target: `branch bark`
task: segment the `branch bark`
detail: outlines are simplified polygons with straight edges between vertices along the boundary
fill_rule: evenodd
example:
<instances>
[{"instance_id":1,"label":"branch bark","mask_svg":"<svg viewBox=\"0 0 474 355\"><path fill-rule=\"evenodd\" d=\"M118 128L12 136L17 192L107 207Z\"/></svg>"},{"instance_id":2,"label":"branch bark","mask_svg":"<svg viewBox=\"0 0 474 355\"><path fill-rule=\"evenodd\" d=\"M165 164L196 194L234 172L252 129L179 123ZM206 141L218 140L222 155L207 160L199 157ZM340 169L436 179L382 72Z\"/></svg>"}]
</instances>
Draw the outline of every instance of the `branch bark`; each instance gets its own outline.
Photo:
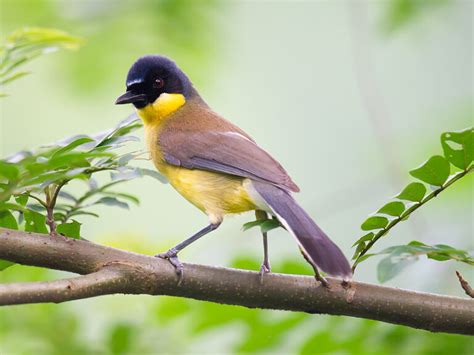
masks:
<instances>
[{"instance_id":1,"label":"branch bark","mask_svg":"<svg viewBox=\"0 0 474 355\"><path fill-rule=\"evenodd\" d=\"M285 310L348 316L371 319L433 331L474 335L474 300L416 292L356 282L344 287L339 280L329 279L330 289L323 288L312 277L276 274L266 275L262 286L258 272L185 264L185 275L183 283L178 287L175 271L167 261L148 256L123 251L84 241L16 231L0 228L0 258L18 263L67 271L84 275L68 279L48 282L5 284L0 286L0 305L48 302L61 302L116 293L134 294L169 295L247 307Z\"/></svg>"}]
</instances>

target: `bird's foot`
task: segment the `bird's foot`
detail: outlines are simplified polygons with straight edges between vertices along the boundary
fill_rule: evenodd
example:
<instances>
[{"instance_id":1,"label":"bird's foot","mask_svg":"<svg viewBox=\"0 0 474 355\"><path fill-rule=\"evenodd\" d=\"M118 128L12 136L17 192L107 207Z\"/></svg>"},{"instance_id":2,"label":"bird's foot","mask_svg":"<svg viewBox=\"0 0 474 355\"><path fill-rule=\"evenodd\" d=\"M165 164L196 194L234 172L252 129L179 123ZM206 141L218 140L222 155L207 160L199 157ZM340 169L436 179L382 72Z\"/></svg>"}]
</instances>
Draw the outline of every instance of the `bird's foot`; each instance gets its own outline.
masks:
<instances>
[{"instance_id":1,"label":"bird's foot","mask_svg":"<svg viewBox=\"0 0 474 355\"><path fill-rule=\"evenodd\" d=\"M259 273L260 277L260 283L263 284L264 275L271 272L271 267L269 262L268 261L264 261L261 266L260 269Z\"/></svg>"},{"instance_id":2,"label":"bird's foot","mask_svg":"<svg viewBox=\"0 0 474 355\"><path fill-rule=\"evenodd\" d=\"M179 286L182 282L184 277L184 267L183 265L178 258L177 253L177 251L173 248L164 253L161 253L154 256L156 257L168 260L173 266L178 276L178 281L177 285Z\"/></svg>"}]
</instances>

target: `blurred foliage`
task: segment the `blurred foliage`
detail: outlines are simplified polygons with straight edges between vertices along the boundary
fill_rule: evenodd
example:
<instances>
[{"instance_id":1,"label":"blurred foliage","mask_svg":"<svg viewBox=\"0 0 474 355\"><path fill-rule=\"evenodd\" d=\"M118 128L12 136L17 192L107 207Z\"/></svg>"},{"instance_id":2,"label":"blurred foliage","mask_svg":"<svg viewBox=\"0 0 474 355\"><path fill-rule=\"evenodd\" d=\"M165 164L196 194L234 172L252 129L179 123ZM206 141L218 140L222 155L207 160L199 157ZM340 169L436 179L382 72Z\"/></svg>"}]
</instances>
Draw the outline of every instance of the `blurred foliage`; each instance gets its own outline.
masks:
<instances>
[{"instance_id":1,"label":"blurred foliage","mask_svg":"<svg viewBox=\"0 0 474 355\"><path fill-rule=\"evenodd\" d=\"M367 253L379 239L387 235L391 229L401 222L407 220L413 212L435 197L445 189L474 170L473 162L474 158L474 128L468 128L458 132L446 132L441 135L441 145L445 156L435 155L430 158L418 168L410 171L411 175L424 183L414 182L405 187L395 198L396 200L386 204L362 223L361 230L369 232L357 240L353 245L356 249L353 257L354 261L353 270L359 263L376 254ZM387 249L377 254L390 254L378 264L378 280L384 282L394 277L407 266L417 260L417 255L427 254L429 258L440 261L451 260L461 261L474 266L473 259L469 257L467 252L444 245L431 247L416 241L404 246L399 246ZM427 188L423 183L428 184L433 190L427 195Z\"/></svg>"},{"instance_id":2,"label":"blurred foliage","mask_svg":"<svg viewBox=\"0 0 474 355\"><path fill-rule=\"evenodd\" d=\"M418 241L413 241L406 245L392 246L376 254L390 254L378 263L377 275L379 282L385 282L393 278L404 269L416 261L421 255L425 255L430 259L441 261L453 260L465 263L469 265L474 265L474 258L470 256L466 251L455 249L447 245L440 244L432 246L427 245Z\"/></svg>"},{"instance_id":3,"label":"blurred foliage","mask_svg":"<svg viewBox=\"0 0 474 355\"><path fill-rule=\"evenodd\" d=\"M0 46L0 90L7 84L28 74L28 71L18 69L41 55L63 49L77 49L83 41L80 38L72 36L65 32L54 29L44 28L26 28L15 31L6 37L5 41ZM0 98L6 94L0 91Z\"/></svg>"},{"instance_id":4,"label":"blurred foliage","mask_svg":"<svg viewBox=\"0 0 474 355\"><path fill-rule=\"evenodd\" d=\"M382 27L385 32L390 34L399 31L409 24L416 22L417 19L436 9L453 1L454 0L389 0L387 3L387 8L382 23Z\"/></svg>"},{"instance_id":5,"label":"blurred foliage","mask_svg":"<svg viewBox=\"0 0 474 355\"><path fill-rule=\"evenodd\" d=\"M87 41L78 55L70 58L66 64L58 61L56 70L68 76L63 85L74 85L85 93L90 94L110 85L110 78L120 78L122 82L126 71L138 55L153 54L158 53L173 56L188 73L193 68L200 68L192 71L195 83L199 84L218 53L216 45L219 32L215 30L216 20L216 10L224 3L213 0L104 0L100 1L90 0L65 2L60 0L1 0L2 20L2 31L15 29L19 23L28 23L43 26L61 28L85 37Z\"/></svg>"}]
</instances>

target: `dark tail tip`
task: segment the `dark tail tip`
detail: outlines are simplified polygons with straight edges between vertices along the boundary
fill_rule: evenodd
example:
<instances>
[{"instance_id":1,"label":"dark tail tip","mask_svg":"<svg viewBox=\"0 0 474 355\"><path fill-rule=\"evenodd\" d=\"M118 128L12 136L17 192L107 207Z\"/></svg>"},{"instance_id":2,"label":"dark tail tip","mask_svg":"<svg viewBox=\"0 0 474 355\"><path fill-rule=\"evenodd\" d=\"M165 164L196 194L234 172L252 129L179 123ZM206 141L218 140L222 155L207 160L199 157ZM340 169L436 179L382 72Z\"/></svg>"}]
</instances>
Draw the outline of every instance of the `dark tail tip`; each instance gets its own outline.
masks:
<instances>
[{"instance_id":1,"label":"dark tail tip","mask_svg":"<svg viewBox=\"0 0 474 355\"><path fill-rule=\"evenodd\" d=\"M258 192L271 208L281 223L287 227L288 231L293 234L301 248L305 251L311 262L324 272L332 276L348 280L352 279L352 270L348 261L340 249L319 227L312 219L297 203L289 193L275 186L258 182L253 182L254 186Z\"/></svg>"}]
</instances>

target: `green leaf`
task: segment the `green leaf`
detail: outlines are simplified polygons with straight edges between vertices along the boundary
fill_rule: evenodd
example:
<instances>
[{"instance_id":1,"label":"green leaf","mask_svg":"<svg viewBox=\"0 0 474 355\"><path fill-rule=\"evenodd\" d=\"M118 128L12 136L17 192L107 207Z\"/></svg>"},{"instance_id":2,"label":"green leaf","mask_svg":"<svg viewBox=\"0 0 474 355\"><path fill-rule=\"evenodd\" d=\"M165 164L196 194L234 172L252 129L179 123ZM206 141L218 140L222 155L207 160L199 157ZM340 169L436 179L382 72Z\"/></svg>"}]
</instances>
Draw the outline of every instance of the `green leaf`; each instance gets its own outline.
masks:
<instances>
[{"instance_id":1,"label":"green leaf","mask_svg":"<svg viewBox=\"0 0 474 355\"><path fill-rule=\"evenodd\" d=\"M426 186L421 183L417 182L413 182L406 186L404 190L397 196L396 196L398 199L411 201L414 202L420 202L423 198L426 192Z\"/></svg>"},{"instance_id":2,"label":"green leaf","mask_svg":"<svg viewBox=\"0 0 474 355\"><path fill-rule=\"evenodd\" d=\"M77 198L71 194L62 190L59 192L59 196L65 199L75 202L77 202Z\"/></svg>"},{"instance_id":3,"label":"green leaf","mask_svg":"<svg viewBox=\"0 0 474 355\"><path fill-rule=\"evenodd\" d=\"M46 224L46 217L40 213L30 210L26 210L24 213L25 222L26 222L25 226L25 230L28 231L47 234L48 230Z\"/></svg>"},{"instance_id":4,"label":"green leaf","mask_svg":"<svg viewBox=\"0 0 474 355\"><path fill-rule=\"evenodd\" d=\"M405 245L393 246L383 250L377 254L390 254L380 262L378 268L378 278L380 282L384 282L392 278L413 262L417 260L418 256L425 255L430 259L441 261L452 260L474 265L474 259L469 255L467 251L456 249L447 245L438 245L430 246L418 241L413 241Z\"/></svg>"},{"instance_id":5,"label":"green leaf","mask_svg":"<svg viewBox=\"0 0 474 355\"><path fill-rule=\"evenodd\" d=\"M381 213L389 215L398 217L399 216L403 213L405 209L405 205L401 202L397 201L393 201L388 203L378 210L377 213Z\"/></svg>"},{"instance_id":6,"label":"green leaf","mask_svg":"<svg viewBox=\"0 0 474 355\"><path fill-rule=\"evenodd\" d=\"M73 222L60 224L57 227L57 232L64 235L68 237L77 239L80 238L80 232L81 224L78 222L74 220Z\"/></svg>"},{"instance_id":7,"label":"green leaf","mask_svg":"<svg viewBox=\"0 0 474 355\"><path fill-rule=\"evenodd\" d=\"M378 254L374 253L370 253L372 254L366 253L368 254L365 254L358 259L358 264L359 264L369 258Z\"/></svg>"},{"instance_id":8,"label":"green leaf","mask_svg":"<svg viewBox=\"0 0 474 355\"><path fill-rule=\"evenodd\" d=\"M411 175L416 178L431 185L438 186L442 186L444 182L448 179L450 172L450 166L448 161L442 156L437 155L432 157L420 167L416 169L410 171Z\"/></svg>"},{"instance_id":9,"label":"green leaf","mask_svg":"<svg viewBox=\"0 0 474 355\"><path fill-rule=\"evenodd\" d=\"M120 197L124 199L128 200L138 205L139 205L140 202L138 198L130 194L117 192L102 192L103 195L107 196L116 197Z\"/></svg>"},{"instance_id":10,"label":"green leaf","mask_svg":"<svg viewBox=\"0 0 474 355\"><path fill-rule=\"evenodd\" d=\"M14 70L32 60L43 54L49 53L61 48L68 49L76 49L81 44L82 40L59 30L44 28L39 28L31 27L18 30L9 35L4 43L0 44L0 84L3 85L29 73L21 70L14 73Z\"/></svg>"},{"instance_id":11,"label":"green leaf","mask_svg":"<svg viewBox=\"0 0 474 355\"><path fill-rule=\"evenodd\" d=\"M362 242L370 241L374 237L374 233L373 232L369 232L371 233L366 234L357 240L352 246L353 247Z\"/></svg>"},{"instance_id":12,"label":"green leaf","mask_svg":"<svg viewBox=\"0 0 474 355\"><path fill-rule=\"evenodd\" d=\"M2 271L9 267L13 265L15 265L15 263L5 260L0 259L0 271Z\"/></svg>"},{"instance_id":13,"label":"green leaf","mask_svg":"<svg viewBox=\"0 0 474 355\"><path fill-rule=\"evenodd\" d=\"M377 277L379 282L383 283L393 278L401 272L407 267L413 264L417 259L417 257L413 255L408 254L406 255L400 255L394 256L390 255L380 261L377 267Z\"/></svg>"},{"instance_id":14,"label":"green leaf","mask_svg":"<svg viewBox=\"0 0 474 355\"><path fill-rule=\"evenodd\" d=\"M464 170L470 166L474 158L474 128L468 128L464 130L456 132L446 132L441 135L441 142L444 154L444 155L449 162L458 168Z\"/></svg>"},{"instance_id":15,"label":"green leaf","mask_svg":"<svg viewBox=\"0 0 474 355\"><path fill-rule=\"evenodd\" d=\"M243 225L242 230L245 231L257 226L259 226L264 222L260 220L255 220L257 221L248 222Z\"/></svg>"},{"instance_id":16,"label":"green leaf","mask_svg":"<svg viewBox=\"0 0 474 355\"><path fill-rule=\"evenodd\" d=\"M96 213L91 212L89 211L77 210L70 213L69 216L70 217L81 215L85 215L94 217L98 218L100 216Z\"/></svg>"},{"instance_id":17,"label":"green leaf","mask_svg":"<svg viewBox=\"0 0 474 355\"><path fill-rule=\"evenodd\" d=\"M18 226L17 222L15 218L11 212L7 210L4 210L0 211L0 227L2 227L17 230Z\"/></svg>"},{"instance_id":18,"label":"green leaf","mask_svg":"<svg viewBox=\"0 0 474 355\"><path fill-rule=\"evenodd\" d=\"M356 259L359 254L363 251L366 246L366 244L363 240L362 242L359 242L352 258L352 259Z\"/></svg>"},{"instance_id":19,"label":"green leaf","mask_svg":"<svg viewBox=\"0 0 474 355\"><path fill-rule=\"evenodd\" d=\"M265 233L271 230L281 227L281 225L278 220L274 219L265 219L261 220L258 220L250 222L245 223L243 226L243 230L245 231L254 227L260 226L261 230L262 231L260 232Z\"/></svg>"},{"instance_id":20,"label":"green leaf","mask_svg":"<svg viewBox=\"0 0 474 355\"><path fill-rule=\"evenodd\" d=\"M111 354L125 354L130 353L130 350L134 342L135 333L137 329L134 326L126 324L115 324L110 332L107 343L108 347L111 351Z\"/></svg>"},{"instance_id":21,"label":"green leaf","mask_svg":"<svg viewBox=\"0 0 474 355\"><path fill-rule=\"evenodd\" d=\"M8 83L18 79L31 73L27 71L21 71L11 74L10 76L0 79L0 85L4 85Z\"/></svg>"},{"instance_id":22,"label":"green leaf","mask_svg":"<svg viewBox=\"0 0 474 355\"><path fill-rule=\"evenodd\" d=\"M94 205L97 204L104 204L110 206L115 206L120 208L129 209L129 207L127 203L121 201L114 197L102 197L102 198L95 202Z\"/></svg>"},{"instance_id":23,"label":"green leaf","mask_svg":"<svg viewBox=\"0 0 474 355\"><path fill-rule=\"evenodd\" d=\"M262 234L263 233L269 232L271 230L281 227L281 225L279 221L275 219L266 219L260 226Z\"/></svg>"},{"instance_id":24,"label":"green leaf","mask_svg":"<svg viewBox=\"0 0 474 355\"><path fill-rule=\"evenodd\" d=\"M20 205L24 207L27 203L29 198L29 194L28 193L24 193L26 194L23 194L16 196L15 197L16 202Z\"/></svg>"},{"instance_id":25,"label":"green leaf","mask_svg":"<svg viewBox=\"0 0 474 355\"><path fill-rule=\"evenodd\" d=\"M0 160L0 178L3 177L11 181L18 179L20 173L18 167L14 164L6 162L7 161Z\"/></svg>"},{"instance_id":26,"label":"green leaf","mask_svg":"<svg viewBox=\"0 0 474 355\"><path fill-rule=\"evenodd\" d=\"M367 231L372 230L385 228L386 227L388 223L388 219L386 217L376 216L372 216L367 219L362 223L361 228L362 230Z\"/></svg>"},{"instance_id":27,"label":"green leaf","mask_svg":"<svg viewBox=\"0 0 474 355\"><path fill-rule=\"evenodd\" d=\"M53 154L52 158L53 158L57 157L74 149L77 147L87 143L94 142L94 139L93 139L89 137L81 137L74 140L65 146L59 149Z\"/></svg>"}]
</instances>

